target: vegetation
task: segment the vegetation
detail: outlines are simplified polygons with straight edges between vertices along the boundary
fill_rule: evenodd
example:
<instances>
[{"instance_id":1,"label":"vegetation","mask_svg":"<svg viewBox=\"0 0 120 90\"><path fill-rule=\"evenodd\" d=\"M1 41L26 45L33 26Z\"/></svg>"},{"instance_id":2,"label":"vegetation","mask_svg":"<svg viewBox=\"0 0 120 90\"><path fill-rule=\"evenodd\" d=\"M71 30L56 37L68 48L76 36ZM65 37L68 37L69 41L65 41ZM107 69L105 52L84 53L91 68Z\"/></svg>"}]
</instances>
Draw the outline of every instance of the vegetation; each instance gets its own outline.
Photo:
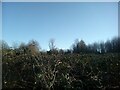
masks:
<instances>
[{"instance_id":1,"label":"vegetation","mask_svg":"<svg viewBox=\"0 0 120 90\"><path fill-rule=\"evenodd\" d=\"M95 43L88 45L87 46L83 40L79 41L79 40L74 41L76 42L72 45L72 49L65 50L59 49L57 49L52 38L49 43L50 50L45 52L41 51L40 47L37 41L33 40L31 40L28 44L22 43L16 48L10 48L4 40L1 44L2 48L2 75L2 81L3 89L10 88L23 88L35 90L38 89L48 90L65 89L86 90L93 90L93 89L97 90L118 89L120 88L120 57L119 59L120 53L120 47L119 49L120 43L120 39L118 38L113 38L111 41L109 40L104 43L104 42L99 43Z\"/></svg>"}]
</instances>

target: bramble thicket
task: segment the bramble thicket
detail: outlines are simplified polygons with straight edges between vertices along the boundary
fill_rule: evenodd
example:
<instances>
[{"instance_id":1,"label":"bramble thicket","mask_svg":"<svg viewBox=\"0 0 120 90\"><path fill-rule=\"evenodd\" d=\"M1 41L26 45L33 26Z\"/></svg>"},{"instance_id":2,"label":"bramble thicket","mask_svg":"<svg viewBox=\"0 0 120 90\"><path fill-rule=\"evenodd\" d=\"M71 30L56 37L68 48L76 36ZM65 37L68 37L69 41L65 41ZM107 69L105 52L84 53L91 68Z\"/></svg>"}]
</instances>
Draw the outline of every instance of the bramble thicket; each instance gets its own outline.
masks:
<instances>
[{"instance_id":1,"label":"bramble thicket","mask_svg":"<svg viewBox=\"0 0 120 90\"><path fill-rule=\"evenodd\" d=\"M50 40L49 45L50 50L46 51L43 51L40 47L39 43L37 41L33 40L29 41L27 44L23 43L16 47L15 46L11 47L4 41L1 41L2 50L2 88L4 89L17 88L34 90L38 89L45 90L69 89L82 90L102 90L115 89L119 89L120 83L120 52L120 38L115 37L111 40L107 40L106 42L100 42L98 43L96 42L92 44L86 45L86 44L83 40L79 41L80 40L76 39L71 48L66 50L60 49L58 49L55 45L55 40L53 39Z\"/></svg>"}]
</instances>

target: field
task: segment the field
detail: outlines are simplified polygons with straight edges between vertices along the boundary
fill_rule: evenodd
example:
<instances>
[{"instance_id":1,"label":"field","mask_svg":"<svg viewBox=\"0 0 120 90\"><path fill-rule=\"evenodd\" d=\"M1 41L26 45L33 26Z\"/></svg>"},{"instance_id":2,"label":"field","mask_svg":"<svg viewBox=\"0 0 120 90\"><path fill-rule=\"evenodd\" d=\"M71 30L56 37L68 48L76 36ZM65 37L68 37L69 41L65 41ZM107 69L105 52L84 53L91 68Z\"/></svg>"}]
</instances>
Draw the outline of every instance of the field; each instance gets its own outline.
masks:
<instances>
[{"instance_id":1,"label":"field","mask_svg":"<svg viewBox=\"0 0 120 90\"><path fill-rule=\"evenodd\" d=\"M25 88L35 90L39 88L44 90L44 89L48 90L65 89L85 90L102 90L115 89L119 89L120 83L120 53L116 53L96 54L75 54L70 54L22 54L18 55L10 54L3 54L2 63L3 66L2 71L2 79L3 89L8 88Z\"/></svg>"}]
</instances>

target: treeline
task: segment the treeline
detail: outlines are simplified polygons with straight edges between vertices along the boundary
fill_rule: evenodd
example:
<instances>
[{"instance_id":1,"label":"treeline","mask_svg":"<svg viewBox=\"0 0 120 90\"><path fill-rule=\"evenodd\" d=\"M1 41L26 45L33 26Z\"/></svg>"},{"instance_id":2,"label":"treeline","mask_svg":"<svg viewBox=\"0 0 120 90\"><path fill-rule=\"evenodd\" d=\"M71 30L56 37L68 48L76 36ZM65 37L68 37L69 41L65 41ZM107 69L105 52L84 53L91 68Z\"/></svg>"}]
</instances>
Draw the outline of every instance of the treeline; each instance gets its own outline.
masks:
<instances>
[{"instance_id":1,"label":"treeline","mask_svg":"<svg viewBox=\"0 0 120 90\"><path fill-rule=\"evenodd\" d=\"M81 41L77 40L75 42L73 45L73 51L72 49L73 53L82 53L80 52L85 53L116 53L120 52L120 38L115 37L111 40L107 40L106 42L101 41L103 42L98 43L96 42L92 44L86 45L84 41L82 39Z\"/></svg>"},{"instance_id":2,"label":"treeline","mask_svg":"<svg viewBox=\"0 0 120 90\"><path fill-rule=\"evenodd\" d=\"M15 51L16 54L34 53L39 53L43 54L41 53L54 54L61 54L76 53L78 54L83 53L94 53L98 54L109 53L116 53L120 52L120 37L115 37L111 40L107 40L106 42L102 42L98 43L97 42L90 44L86 45L86 43L82 40L79 41L77 38L73 44L71 49L64 50L62 49L58 49L55 45L55 40L53 39L52 38L49 42L49 46L50 50L48 51L43 51L40 47L39 43L35 40L32 40L27 43L28 44L22 43L21 44L17 46L17 45L12 46L14 47L8 47L10 46L6 43L8 42L2 41L0 42L2 43L0 43L2 47L3 53L7 51L9 52L10 51Z\"/></svg>"},{"instance_id":3,"label":"treeline","mask_svg":"<svg viewBox=\"0 0 120 90\"><path fill-rule=\"evenodd\" d=\"M2 86L3 90L9 89L9 88L13 89L17 89L22 88L30 90L39 90L37 89L46 90L54 90L58 89L69 90L104 90L119 89L120 83L120 78L118 74L120 71L119 66L120 68L120 58L119 60L120 53L116 53L120 51L120 38L115 37L111 40L104 42L89 44L88 46L82 39L81 41L77 40L73 43L72 48L67 50L59 49L55 46L55 40L53 39L52 38L49 42L49 46L50 50L48 51L43 51L40 47L39 43L37 41L33 40L29 41L27 44L23 43L19 44L20 45L15 44L11 47L4 41L1 42L2 50Z\"/></svg>"}]
</instances>

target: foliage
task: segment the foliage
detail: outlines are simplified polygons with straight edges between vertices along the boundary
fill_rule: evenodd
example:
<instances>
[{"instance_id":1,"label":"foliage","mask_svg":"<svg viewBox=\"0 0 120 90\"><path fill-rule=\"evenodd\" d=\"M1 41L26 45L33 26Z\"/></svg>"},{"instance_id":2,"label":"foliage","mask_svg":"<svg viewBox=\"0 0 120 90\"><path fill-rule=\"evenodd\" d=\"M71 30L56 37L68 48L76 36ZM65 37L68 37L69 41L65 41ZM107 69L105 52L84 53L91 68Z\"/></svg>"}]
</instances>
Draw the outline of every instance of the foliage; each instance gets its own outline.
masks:
<instances>
[{"instance_id":1,"label":"foliage","mask_svg":"<svg viewBox=\"0 0 120 90\"><path fill-rule=\"evenodd\" d=\"M63 89L70 89L91 90L95 89L99 90L103 89L120 88L120 79L119 75L120 69L120 58L118 57L120 54L116 53L102 54L104 55L98 54L56 54L58 55L54 54L50 55L46 54L40 55L42 54L23 54L17 55L9 53L11 54L7 55L3 54L3 64L2 62L3 68L3 76L2 74L3 79L2 84L3 82L3 88L23 88L34 89L34 90L38 89L38 88L51 90L60 88Z\"/></svg>"},{"instance_id":2,"label":"foliage","mask_svg":"<svg viewBox=\"0 0 120 90\"><path fill-rule=\"evenodd\" d=\"M119 89L120 83L120 46L120 38L114 38L111 40L109 40L105 42L96 43L96 42L92 44L86 45L84 41L82 39L81 41L77 40L75 42L73 45L72 49L62 50L64 49L57 49L52 38L49 43L50 50L48 51L39 51L41 50L38 42L34 40L31 40L28 44L22 43L16 48L10 48L6 42L4 41L0 42L0 44L2 47L2 81L3 89L10 88L21 88L37 90L38 89L55 90L59 88L60 89L65 89L86 90L100 90L115 89Z\"/></svg>"},{"instance_id":3,"label":"foliage","mask_svg":"<svg viewBox=\"0 0 120 90\"><path fill-rule=\"evenodd\" d=\"M79 41L78 39L74 41L76 42L73 44L72 50L73 48L73 53L82 53L80 52L85 53L103 53L101 54L106 53L113 53L111 52L116 53L120 52L120 37L115 37L111 40L108 40L105 42L102 41L98 43L96 42L92 44L86 45L84 41L83 40Z\"/></svg>"}]
</instances>

